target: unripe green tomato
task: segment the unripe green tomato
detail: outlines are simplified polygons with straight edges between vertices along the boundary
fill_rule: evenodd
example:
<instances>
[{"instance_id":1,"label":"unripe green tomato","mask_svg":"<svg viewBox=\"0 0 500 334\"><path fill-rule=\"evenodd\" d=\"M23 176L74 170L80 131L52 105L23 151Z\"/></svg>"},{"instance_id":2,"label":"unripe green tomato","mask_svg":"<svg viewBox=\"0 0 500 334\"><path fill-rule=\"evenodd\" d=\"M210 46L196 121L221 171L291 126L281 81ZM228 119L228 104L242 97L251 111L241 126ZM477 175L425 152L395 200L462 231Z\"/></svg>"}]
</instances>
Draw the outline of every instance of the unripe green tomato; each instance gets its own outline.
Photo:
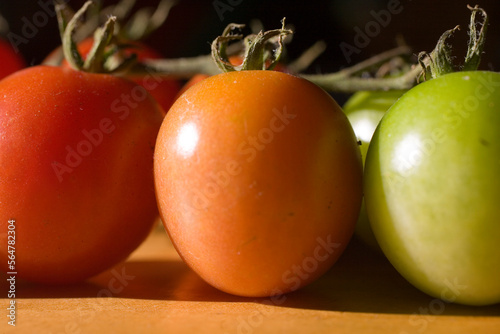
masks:
<instances>
[{"instance_id":1,"label":"unripe green tomato","mask_svg":"<svg viewBox=\"0 0 500 334\"><path fill-rule=\"evenodd\" d=\"M343 109L347 116L359 141L361 142L360 149L364 163L371 139L376 128L385 113L399 98L405 91L401 90L392 90L390 91L360 91L352 95L344 105ZM372 232L366 212L364 201L363 201L355 231L355 235L372 248L379 250L378 244Z\"/></svg>"},{"instance_id":2,"label":"unripe green tomato","mask_svg":"<svg viewBox=\"0 0 500 334\"><path fill-rule=\"evenodd\" d=\"M470 305L484 305L500 303L500 221L499 217L500 177L500 73L476 71L451 73L418 85L403 95L389 110L380 123L372 139L366 160L364 184L366 206L372 229L383 252L396 269L412 284L423 292L446 301Z\"/></svg>"}]
</instances>

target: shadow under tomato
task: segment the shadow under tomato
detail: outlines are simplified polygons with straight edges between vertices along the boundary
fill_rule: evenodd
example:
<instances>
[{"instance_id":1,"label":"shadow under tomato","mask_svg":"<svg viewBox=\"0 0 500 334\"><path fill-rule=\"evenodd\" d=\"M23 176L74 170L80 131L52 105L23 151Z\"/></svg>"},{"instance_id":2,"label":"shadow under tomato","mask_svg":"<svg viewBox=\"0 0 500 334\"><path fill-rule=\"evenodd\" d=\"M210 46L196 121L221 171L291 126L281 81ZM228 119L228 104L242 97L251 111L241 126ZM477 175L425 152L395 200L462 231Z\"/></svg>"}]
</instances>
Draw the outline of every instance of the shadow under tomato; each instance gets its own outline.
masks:
<instances>
[{"instance_id":1,"label":"shadow under tomato","mask_svg":"<svg viewBox=\"0 0 500 334\"><path fill-rule=\"evenodd\" d=\"M204 281L183 262L180 260L158 261L128 261L112 270L102 274L92 280L92 281L108 291L115 297L138 299L163 300L196 301L227 302L236 302L245 300L244 298L231 295L216 289Z\"/></svg>"},{"instance_id":2,"label":"shadow under tomato","mask_svg":"<svg viewBox=\"0 0 500 334\"><path fill-rule=\"evenodd\" d=\"M415 288L400 275L383 255L370 249L359 241L353 239L345 252L333 268L317 281L291 294L285 295L286 299L281 306L286 307L319 310L350 312L398 314L480 316L500 316L500 304L479 307L462 305L447 302L431 297Z\"/></svg>"},{"instance_id":3,"label":"shadow under tomato","mask_svg":"<svg viewBox=\"0 0 500 334\"><path fill-rule=\"evenodd\" d=\"M84 282L72 284L58 285L52 285L35 283L18 279L16 279L15 288L15 298L19 299L46 298L86 298L95 297L101 288L97 285L91 282ZM9 286L3 278L0 284L0 291L9 291Z\"/></svg>"}]
</instances>

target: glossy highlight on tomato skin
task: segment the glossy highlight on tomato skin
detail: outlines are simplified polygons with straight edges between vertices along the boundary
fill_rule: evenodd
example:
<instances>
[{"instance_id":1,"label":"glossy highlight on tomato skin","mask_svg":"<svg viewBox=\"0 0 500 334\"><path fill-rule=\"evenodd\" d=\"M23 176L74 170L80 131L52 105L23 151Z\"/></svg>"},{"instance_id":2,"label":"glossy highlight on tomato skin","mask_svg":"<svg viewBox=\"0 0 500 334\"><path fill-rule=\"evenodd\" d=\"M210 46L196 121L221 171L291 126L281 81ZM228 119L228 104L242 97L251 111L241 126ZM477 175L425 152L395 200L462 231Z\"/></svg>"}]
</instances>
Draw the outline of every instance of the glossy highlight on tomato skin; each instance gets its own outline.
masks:
<instances>
[{"instance_id":1,"label":"glossy highlight on tomato skin","mask_svg":"<svg viewBox=\"0 0 500 334\"><path fill-rule=\"evenodd\" d=\"M220 290L241 296L266 296L294 291L314 281L330 268L341 254L352 235L361 200L361 184L362 166L360 154L352 128L338 105L328 94L308 81L287 74L271 71L244 71L227 73L210 77L190 88L173 105L162 124L155 151L155 178L157 198L162 219L174 245L185 262L206 281Z\"/></svg>"},{"instance_id":2,"label":"glossy highlight on tomato skin","mask_svg":"<svg viewBox=\"0 0 500 334\"><path fill-rule=\"evenodd\" d=\"M130 98L140 87L128 80L108 75L86 73L58 67L38 66L17 72L0 83L0 217L1 244L6 244L7 220L16 220L16 268L19 279L56 284L82 281L111 267L126 258L148 235L158 215L153 185L153 149L163 116L158 104L145 91L139 99ZM0 249L1 268L7 272L7 247Z\"/></svg>"}]
</instances>

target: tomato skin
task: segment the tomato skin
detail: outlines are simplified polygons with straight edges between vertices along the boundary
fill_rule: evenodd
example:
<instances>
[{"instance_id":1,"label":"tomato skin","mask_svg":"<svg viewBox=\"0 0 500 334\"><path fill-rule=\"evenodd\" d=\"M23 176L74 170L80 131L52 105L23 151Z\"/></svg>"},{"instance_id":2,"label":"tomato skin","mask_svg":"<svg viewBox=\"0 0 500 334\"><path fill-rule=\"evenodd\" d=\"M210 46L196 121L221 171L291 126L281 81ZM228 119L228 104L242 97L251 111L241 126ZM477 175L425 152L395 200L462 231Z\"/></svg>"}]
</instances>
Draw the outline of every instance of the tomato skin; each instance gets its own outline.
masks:
<instances>
[{"instance_id":1,"label":"tomato skin","mask_svg":"<svg viewBox=\"0 0 500 334\"><path fill-rule=\"evenodd\" d=\"M498 218L498 199L500 195L499 161L500 153L500 73L478 72L451 73L423 83L410 90L386 113L375 133L369 148L365 168L365 197L367 210L373 231L384 253L398 271L413 285L430 295L447 301L470 305L486 305L500 302L500 252L498 245L500 238L500 222Z\"/></svg>"},{"instance_id":2,"label":"tomato skin","mask_svg":"<svg viewBox=\"0 0 500 334\"><path fill-rule=\"evenodd\" d=\"M207 78L184 93L174 104L162 124L155 151L155 182L160 214L174 245L185 262L206 281L220 290L242 296L266 296L294 291L318 278L335 263L351 237L361 202L362 174L361 156L350 124L338 105L328 94L308 81L286 74L273 71L243 71L226 73Z\"/></svg>"},{"instance_id":3,"label":"tomato skin","mask_svg":"<svg viewBox=\"0 0 500 334\"><path fill-rule=\"evenodd\" d=\"M344 105L343 109L352 125L354 131L361 143L360 150L364 164L370 142L377 126L387 110L404 94L405 90L391 90L389 91L361 91L357 92L350 97ZM380 250L377 242L369 223L364 201L363 201L355 231L355 235L372 248L376 250Z\"/></svg>"},{"instance_id":4,"label":"tomato skin","mask_svg":"<svg viewBox=\"0 0 500 334\"><path fill-rule=\"evenodd\" d=\"M9 75L19 70L23 69L26 65L24 59L12 49L11 45L6 41L0 38L0 60L1 64L0 69L0 80Z\"/></svg>"},{"instance_id":5,"label":"tomato skin","mask_svg":"<svg viewBox=\"0 0 500 334\"><path fill-rule=\"evenodd\" d=\"M36 66L17 72L0 82L0 220L0 244L6 245L7 220L16 219L16 270L20 279L46 283L68 283L84 280L109 268L127 257L148 235L158 214L155 200L153 176L153 148L163 116L158 104L141 88L129 80L108 75L84 73L60 67ZM1 268L7 272L7 246L0 250Z\"/></svg>"}]
</instances>

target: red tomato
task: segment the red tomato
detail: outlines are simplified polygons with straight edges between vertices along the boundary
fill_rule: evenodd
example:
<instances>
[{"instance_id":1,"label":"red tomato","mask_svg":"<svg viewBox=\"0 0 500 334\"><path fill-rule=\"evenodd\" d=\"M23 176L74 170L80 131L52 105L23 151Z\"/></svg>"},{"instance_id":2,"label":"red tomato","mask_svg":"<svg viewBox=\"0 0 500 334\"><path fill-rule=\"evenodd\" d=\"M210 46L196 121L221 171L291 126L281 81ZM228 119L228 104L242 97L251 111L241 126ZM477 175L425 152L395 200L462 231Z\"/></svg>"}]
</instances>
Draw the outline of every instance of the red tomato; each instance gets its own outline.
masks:
<instances>
[{"instance_id":1,"label":"red tomato","mask_svg":"<svg viewBox=\"0 0 500 334\"><path fill-rule=\"evenodd\" d=\"M7 245L7 222L12 219L16 221L15 266L19 278L40 282L61 283L80 281L106 270L125 258L147 237L158 214L154 192L153 171L153 148L163 116L157 104L145 89L128 80L110 75L85 73L61 67L35 66L18 72L0 81L0 204L0 245ZM7 247L1 247L0 252L0 267L9 272Z\"/></svg>"},{"instance_id":2,"label":"red tomato","mask_svg":"<svg viewBox=\"0 0 500 334\"><path fill-rule=\"evenodd\" d=\"M22 57L12 49L11 45L7 42L1 39L0 40L0 64L1 62L0 71L0 79L1 79L25 67L25 63Z\"/></svg>"},{"instance_id":3,"label":"red tomato","mask_svg":"<svg viewBox=\"0 0 500 334\"><path fill-rule=\"evenodd\" d=\"M179 82L169 77L162 76L158 74L150 73L152 74L136 75L127 75L127 77L145 88L155 99L160 105L166 113L174 102L181 87ZM149 59L159 59L163 58L159 52L141 42L135 41L128 41L126 42L132 46L123 50L124 56L129 56L134 52L137 56L138 61L143 61ZM93 38L87 38L78 44L78 49L84 59L90 51L94 42ZM69 63L64 59L61 66L69 67Z\"/></svg>"},{"instance_id":4,"label":"red tomato","mask_svg":"<svg viewBox=\"0 0 500 334\"><path fill-rule=\"evenodd\" d=\"M347 118L335 101L319 87L303 79L275 71L244 71L225 73L207 78L184 93L174 104L165 118L159 134L155 151L155 182L158 202L162 219L175 247L189 266L210 284L229 293L246 296L266 296L293 291L315 280L329 269L339 257L349 241L354 229L362 198L362 162L355 135Z\"/></svg>"}]
</instances>

